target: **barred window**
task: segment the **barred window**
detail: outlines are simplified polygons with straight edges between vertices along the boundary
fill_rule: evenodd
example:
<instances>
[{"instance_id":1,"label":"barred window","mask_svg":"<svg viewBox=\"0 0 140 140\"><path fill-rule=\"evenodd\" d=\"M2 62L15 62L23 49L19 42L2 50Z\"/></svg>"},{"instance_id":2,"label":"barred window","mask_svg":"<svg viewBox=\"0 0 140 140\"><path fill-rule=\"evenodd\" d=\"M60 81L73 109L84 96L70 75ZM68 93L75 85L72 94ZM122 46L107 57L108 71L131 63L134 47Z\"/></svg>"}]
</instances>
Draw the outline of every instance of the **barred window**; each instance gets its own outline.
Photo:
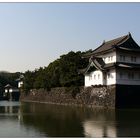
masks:
<instances>
[{"instance_id":1,"label":"barred window","mask_svg":"<svg viewBox=\"0 0 140 140\"><path fill-rule=\"evenodd\" d=\"M98 74L98 79L100 79L100 74Z\"/></svg>"},{"instance_id":2,"label":"barred window","mask_svg":"<svg viewBox=\"0 0 140 140\"><path fill-rule=\"evenodd\" d=\"M131 57L131 62L136 62L136 57L132 56Z\"/></svg>"},{"instance_id":3,"label":"barred window","mask_svg":"<svg viewBox=\"0 0 140 140\"><path fill-rule=\"evenodd\" d=\"M125 56L124 55L120 55L120 61L125 61Z\"/></svg>"},{"instance_id":4,"label":"barred window","mask_svg":"<svg viewBox=\"0 0 140 140\"><path fill-rule=\"evenodd\" d=\"M134 73L133 72L129 72L128 75L129 80L130 79L134 79Z\"/></svg>"}]
</instances>

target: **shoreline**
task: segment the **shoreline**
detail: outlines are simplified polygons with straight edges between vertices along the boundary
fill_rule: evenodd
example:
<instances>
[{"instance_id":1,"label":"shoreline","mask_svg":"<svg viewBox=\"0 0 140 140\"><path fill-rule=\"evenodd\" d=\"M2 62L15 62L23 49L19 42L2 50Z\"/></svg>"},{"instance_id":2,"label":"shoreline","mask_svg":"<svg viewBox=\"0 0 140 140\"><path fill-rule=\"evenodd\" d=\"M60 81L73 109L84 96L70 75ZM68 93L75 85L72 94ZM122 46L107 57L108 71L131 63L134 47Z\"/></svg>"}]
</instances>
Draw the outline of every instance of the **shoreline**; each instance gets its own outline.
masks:
<instances>
[{"instance_id":1,"label":"shoreline","mask_svg":"<svg viewBox=\"0 0 140 140\"><path fill-rule=\"evenodd\" d=\"M96 106L87 105L73 104L68 104L60 103L46 102L37 101L27 100L23 100L19 102L23 103L21 102L26 103L34 103L43 104L54 105L63 106L76 107L82 107L86 108L99 109L112 109L110 110L114 109L113 110L116 108L110 107Z\"/></svg>"},{"instance_id":2,"label":"shoreline","mask_svg":"<svg viewBox=\"0 0 140 140\"><path fill-rule=\"evenodd\" d=\"M51 91L48 91L44 89L32 89L28 94L22 93L21 94L20 101L23 102L32 102L48 104L52 104L70 106L78 106L96 108L94 107L103 108L115 108L115 86L109 86L107 87L101 86L99 87L79 87L73 88L63 87L59 87L51 89Z\"/></svg>"}]
</instances>

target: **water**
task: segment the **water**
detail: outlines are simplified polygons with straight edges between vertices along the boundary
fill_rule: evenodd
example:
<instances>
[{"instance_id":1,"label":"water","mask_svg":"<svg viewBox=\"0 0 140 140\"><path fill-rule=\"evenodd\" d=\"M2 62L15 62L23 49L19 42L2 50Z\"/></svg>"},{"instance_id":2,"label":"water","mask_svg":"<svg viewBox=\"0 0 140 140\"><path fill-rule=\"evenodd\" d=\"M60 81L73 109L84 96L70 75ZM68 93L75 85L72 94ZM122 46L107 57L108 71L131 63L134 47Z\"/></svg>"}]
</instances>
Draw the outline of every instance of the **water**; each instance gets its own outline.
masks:
<instances>
[{"instance_id":1,"label":"water","mask_svg":"<svg viewBox=\"0 0 140 140\"><path fill-rule=\"evenodd\" d=\"M22 103L16 102L0 101L0 137L140 137L140 110L112 110L94 109L88 108L76 107L53 105L34 103Z\"/></svg>"}]
</instances>

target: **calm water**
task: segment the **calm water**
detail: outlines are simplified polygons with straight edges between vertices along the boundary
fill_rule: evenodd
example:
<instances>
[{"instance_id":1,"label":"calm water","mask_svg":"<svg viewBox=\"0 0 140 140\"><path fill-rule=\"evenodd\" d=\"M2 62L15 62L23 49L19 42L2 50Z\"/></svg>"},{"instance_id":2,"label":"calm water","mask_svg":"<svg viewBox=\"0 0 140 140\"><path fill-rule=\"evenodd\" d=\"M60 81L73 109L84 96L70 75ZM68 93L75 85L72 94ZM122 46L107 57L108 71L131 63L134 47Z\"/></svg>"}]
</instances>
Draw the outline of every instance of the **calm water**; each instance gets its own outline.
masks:
<instances>
[{"instance_id":1,"label":"calm water","mask_svg":"<svg viewBox=\"0 0 140 140\"><path fill-rule=\"evenodd\" d=\"M93 109L78 107L60 106L56 105L52 105L33 103L22 103L16 102L0 101L0 137L140 137L140 110L116 110L118 111L113 110Z\"/></svg>"}]
</instances>

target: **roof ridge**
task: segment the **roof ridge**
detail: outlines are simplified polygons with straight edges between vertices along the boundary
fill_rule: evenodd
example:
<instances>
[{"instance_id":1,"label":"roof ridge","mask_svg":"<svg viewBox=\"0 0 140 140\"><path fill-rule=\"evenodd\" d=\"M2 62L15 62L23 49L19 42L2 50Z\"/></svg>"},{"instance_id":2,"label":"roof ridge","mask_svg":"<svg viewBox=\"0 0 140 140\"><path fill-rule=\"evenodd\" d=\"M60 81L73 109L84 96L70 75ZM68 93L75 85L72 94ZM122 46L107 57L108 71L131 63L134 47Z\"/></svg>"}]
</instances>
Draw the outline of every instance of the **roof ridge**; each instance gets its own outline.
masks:
<instances>
[{"instance_id":1,"label":"roof ridge","mask_svg":"<svg viewBox=\"0 0 140 140\"><path fill-rule=\"evenodd\" d=\"M128 36L129 35L125 35L120 37L107 41L108 42L103 41L103 43L98 47L94 50L93 51L91 54L93 53L104 45L114 41L120 39L122 40L118 41L121 42L124 38ZM122 38L123 39L121 39L121 38ZM115 45L115 44L114 43L114 45Z\"/></svg>"},{"instance_id":2,"label":"roof ridge","mask_svg":"<svg viewBox=\"0 0 140 140\"><path fill-rule=\"evenodd\" d=\"M128 35L123 35L125 36L118 37L107 41L104 43L110 43L111 42L122 38L123 39L118 42L120 42L126 37L128 37Z\"/></svg>"},{"instance_id":3,"label":"roof ridge","mask_svg":"<svg viewBox=\"0 0 140 140\"><path fill-rule=\"evenodd\" d=\"M120 44L125 43L123 42L130 38L130 35L126 35L126 36L123 37L125 38L121 38L123 39L119 41L116 45L122 45Z\"/></svg>"}]
</instances>

